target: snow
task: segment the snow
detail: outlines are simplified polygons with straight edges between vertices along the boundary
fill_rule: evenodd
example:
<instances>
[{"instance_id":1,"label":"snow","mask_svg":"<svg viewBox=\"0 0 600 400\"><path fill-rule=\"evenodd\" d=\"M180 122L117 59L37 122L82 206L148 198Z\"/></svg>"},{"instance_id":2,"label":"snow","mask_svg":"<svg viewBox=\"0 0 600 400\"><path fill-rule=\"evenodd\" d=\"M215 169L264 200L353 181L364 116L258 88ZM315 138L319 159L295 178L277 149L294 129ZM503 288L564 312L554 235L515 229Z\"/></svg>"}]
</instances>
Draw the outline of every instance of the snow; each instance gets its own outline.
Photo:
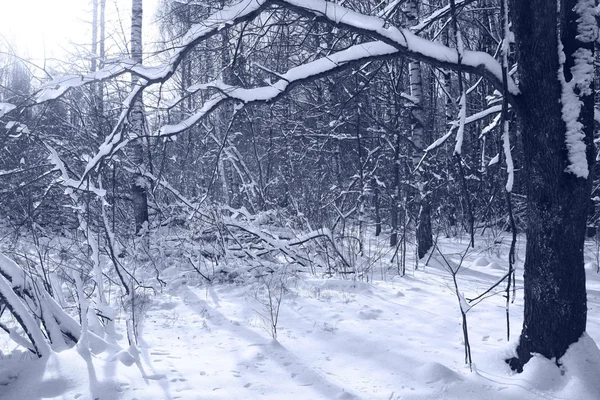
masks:
<instances>
[{"instance_id":1,"label":"snow","mask_svg":"<svg viewBox=\"0 0 600 400\"><path fill-rule=\"evenodd\" d=\"M454 128L453 126L445 135L439 138L430 145L425 149L425 152L428 152L440 146L452 135Z\"/></svg>"},{"instance_id":2,"label":"snow","mask_svg":"<svg viewBox=\"0 0 600 400\"><path fill-rule=\"evenodd\" d=\"M457 133L457 142L455 147L458 146L460 136L460 148L462 148L462 136L464 133L464 125L466 125L480 120L492 114L497 114L491 124L483 129L481 135L485 134L495 127L499 120L501 115L500 114L502 107L501 105L492 106L480 112L471 115L466 118L463 114L463 110L467 108L462 108L463 102L463 97L466 101L466 97L461 96L460 102L461 108L459 112L459 119L451 122L451 126L448 132L441 137L437 139L425 149L426 153L440 146L451 136L455 129L460 128L462 123L463 128L461 134Z\"/></svg>"},{"instance_id":3,"label":"snow","mask_svg":"<svg viewBox=\"0 0 600 400\"><path fill-rule=\"evenodd\" d=\"M577 19L578 27L578 32L577 39L582 42L587 43L596 41L599 37L599 28L596 19L598 12L594 0L578 0L573 10L581 16Z\"/></svg>"},{"instance_id":4,"label":"snow","mask_svg":"<svg viewBox=\"0 0 600 400\"><path fill-rule=\"evenodd\" d=\"M176 124L163 126L158 132L158 136L173 136L197 123L226 99L233 98L245 103L271 100L290 87L290 82L298 82L333 70L340 65L359 60L401 53L439 63L469 66L500 82L502 78L501 65L491 55L481 52L464 50L461 41L458 51L415 35L410 30L389 26L384 19L355 12L340 5L321 0L280 0L277 4L292 8L297 8L351 28L372 33L382 40L360 44L330 56L288 71L279 81L272 85L251 89L229 87L220 81L208 86L228 92L215 94L193 115ZM124 108L113 130L87 165L81 179L75 186L80 188L82 182L99 164L102 160L124 146L130 139L123 136L123 129L129 108L138 94L151 84L168 81L188 50L200 42L207 39L229 25L236 24L253 18L275 0L243 0L237 3L219 10L198 24L193 25L174 47L174 52L167 63L154 66L145 66L126 58L121 58L105 68L92 73L59 77L42 86L36 96L37 103L56 99L69 89L100 80L110 79L128 72L138 75L141 79L138 86L134 88L124 102ZM509 76L508 89L511 94L520 93L515 83ZM293 79L286 82L284 78ZM201 86L192 89L200 90Z\"/></svg>"},{"instance_id":5,"label":"snow","mask_svg":"<svg viewBox=\"0 0 600 400\"><path fill-rule=\"evenodd\" d=\"M95 72L77 75L66 75L57 77L46 83L40 88L35 97L36 102L40 103L55 99L63 95L69 89L82 86L93 82L110 78L124 73L131 67L133 62L131 60L123 58L101 70Z\"/></svg>"},{"instance_id":6,"label":"snow","mask_svg":"<svg viewBox=\"0 0 600 400\"><path fill-rule=\"evenodd\" d=\"M464 131L466 116L466 94L462 93L460 98L459 105L459 110L458 123L454 153L460 155L462 151L462 146L464 138Z\"/></svg>"},{"instance_id":7,"label":"snow","mask_svg":"<svg viewBox=\"0 0 600 400\"><path fill-rule=\"evenodd\" d=\"M286 3L320 16L324 16L337 24L344 24L360 30L372 32L391 42L402 51L425 57L442 63L459 64L459 55L456 50L417 36L408 29L401 29L387 24L383 19L358 13L337 4L322 0L281 0L280 3ZM460 55L460 63L473 68L483 68L498 80L502 82L502 71L500 63L487 53L475 51L464 50ZM508 78L508 89L511 94L518 94L519 90L513 80Z\"/></svg>"},{"instance_id":8,"label":"snow","mask_svg":"<svg viewBox=\"0 0 600 400\"><path fill-rule=\"evenodd\" d=\"M190 273L172 267L161 273L171 284L164 292L148 299L147 313L142 323L138 347L113 347L91 354L74 348L50 354L42 359L32 359L24 353L0 358L0 398L26 400L43 398L108 399L323 399L391 399L530 400L544 398L593 400L600 397L600 353L592 338L600 339L600 319L595 311L600 305L600 274L588 270L589 333L570 347L559 369L553 361L535 355L520 374L512 373L504 361L514 350L515 342L505 342L505 298L495 295L472 307L465 300L483 291L505 274L505 258L509 240L493 249L483 239L477 248L468 254L458 275L461 305L452 289L452 282L442 260L434 256L429 264L402 277L390 273L387 266L373 274L370 283L336 278L324 279L307 275L288 277L280 311L277 342L271 339L259 314L262 306L256 299L262 283L194 285ZM459 306L468 311L469 332L475 366L472 373L465 367ZM469 240L441 239L440 249L450 263L457 263ZM511 307L511 324L514 331L519 330L523 311L522 294ZM518 264L522 265L525 246L521 237L518 244ZM125 331L122 315L117 315L118 329L122 335ZM517 288L523 288L522 275L517 275ZM595 259L590 253L585 260L591 262Z\"/></svg>"},{"instance_id":9,"label":"snow","mask_svg":"<svg viewBox=\"0 0 600 400\"><path fill-rule=\"evenodd\" d=\"M187 129L197 123L220 105L224 100L236 100L246 104L254 102L265 102L275 99L286 91L289 86L336 69L350 62L358 60L364 60L394 54L398 52L396 48L380 41L373 41L352 46L347 49L327 56L291 69L285 73L281 75L281 79L267 86L248 89L228 85L219 80L204 84L193 85L189 90L193 92L211 88L218 89L219 92L208 99L201 108L188 118L176 124L166 125L160 128L158 135L163 136L174 135Z\"/></svg>"},{"instance_id":10,"label":"snow","mask_svg":"<svg viewBox=\"0 0 600 400\"><path fill-rule=\"evenodd\" d=\"M571 70L573 77L571 81L566 82L564 75L564 54L561 58L561 62L558 75L562 88L561 98L562 110L562 118L566 126L565 140L568 152L569 165L566 169L566 172L573 173L576 177L587 178L589 173L586 155L585 135L583 131L584 126L579 120L580 111L583 104L579 96L574 89L587 83L587 91L589 91L590 73L593 78L593 55L589 50L583 49L578 49L575 56L576 60L576 64ZM582 67L587 64L589 68L587 71ZM562 44L559 49L562 54Z\"/></svg>"},{"instance_id":11,"label":"snow","mask_svg":"<svg viewBox=\"0 0 600 400\"><path fill-rule=\"evenodd\" d=\"M46 357L51 354L51 349L44 337L42 332L31 314L28 308L13 291L13 287L24 287L24 277L17 273L18 268L12 261L2 254L0 254L0 301L8 305L9 311L14 310L21 319L23 325L27 330L26 334L31 339L27 344L27 348L35 349L39 355ZM20 343L24 340L19 339Z\"/></svg>"},{"instance_id":12,"label":"snow","mask_svg":"<svg viewBox=\"0 0 600 400\"><path fill-rule=\"evenodd\" d=\"M410 27L411 31L418 33L426 28L434 22L439 19L450 13L451 9L450 3L445 6L440 8L432 13L428 16L420 19L419 23ZM466 0L455 0L455 6L458 7L462 6ZM385 8L387 9L392 9L392 7L396 5L396 2L394 2ZM387 15L389 12L384 13Z\"/></svg>"},{"instance_id":13,"label":"snow","mask_svg":"<svg viewBox=\"0 0 600 400\"><path fill-rule=\"evenodd\" d=\"M499 154L498 154L495 156L489 161L488 166L490 166L494 165L499 162Z\"/></svg>"},{"instance_id":14,"label":"snow","mask_svg":"<svg viewBox=\"0 0 600 400\"><path fill-rule=\"evenodd\" d=\"M481 138L492 130L497 126L501 119L501 115L499 112L493 119L491 123L486 126L485 126L480 135ZM500 107L499 106L501 112L501 105Z\"/></svg>"},{"instance_id":15,"label":"snow","mask_svg":"<svg viewBox=\"0 0 600 400\"><path fill-rule=\"evenodd\" d=\"M1 117L8 113L16 108L15 104L14 106L13 104L0 102L0 117Z\"/></svg>"},{"instance_id":16,"label":"snow","mask_svg":"<svg viewBox=\"0 0 600 400\"><path fill-rule=\"evenodd\" d=\"M507 182L505 186L507 192L512 192L513 185L514 181L514 165L512 157L510 142L509 129L509 120L505 120L503 126L503 131L502 135L503 147L506 163L507 175Z\"/></svg>"},{"instance_id":17,"label":"snow","mask_svg":"<svg viewBox=\"0 0 600 400\"><path fill-rule=\"evenodd\" d=\"M588 177L589 172L586 154L586 149L584 127L579 118L583 103L579 97L592 95L592 84L594 77L594 56L592 50L582 47L577 49L572 56L574 60L574 64L571 68L572 79L567 83L564 68L565 57L562 44L559 40L559 56L560 64L558 74L558 78L562 88L561 98L562 110L562 118L566 126L565 142L568 152L569 165L566 171L584 179ZM573 10L581 16L578 20L578 40L584 43L594 42L598 37L598 28L595 17L596 13L594 0L579 0Z\"/></svg>"}]
</instances>

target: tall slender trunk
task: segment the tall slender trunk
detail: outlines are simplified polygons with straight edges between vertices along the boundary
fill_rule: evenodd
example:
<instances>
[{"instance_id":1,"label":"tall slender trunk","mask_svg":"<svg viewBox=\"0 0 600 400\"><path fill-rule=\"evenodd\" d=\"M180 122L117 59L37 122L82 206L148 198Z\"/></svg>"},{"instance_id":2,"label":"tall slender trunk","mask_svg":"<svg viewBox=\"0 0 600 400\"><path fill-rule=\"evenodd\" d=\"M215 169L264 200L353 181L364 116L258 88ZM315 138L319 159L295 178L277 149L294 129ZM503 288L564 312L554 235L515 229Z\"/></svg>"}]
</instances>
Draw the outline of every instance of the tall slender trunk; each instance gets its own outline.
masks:
<instances>
[{"instance_id":1,"label":"tall slender trunk","mask_svg":"<svg viewBox=\"0 0 600 400\"><path fill-rule=\"evenodd\" d=\"M399 204L401 197L401 175L400 160L401 140L400 135L402 134L398 129L395 134L395 142L393 164L393 185L391 197L391 228L392 230L390 238L390 246L393 247L397 246L398 242L399 220Z\"/></svg>"},{"instance_id":2,"label":"tall slender trunk","mask_svg":"<svg viewBox=\"0 0 600 400\"><path fill-rule=\"evenodd\" d=\"M100 29L98 41L99 48L98 51L98 64L99 68L103 68L105 63L105 55L106 32L105 33L106 25L105 21L106 11L106 0L100 0L99 15L99 27ZM98 105L98 114L101 118L100 123L100 128L103 133L105 127L104 112L104 85L102 82L98 82L97 91L97 97L101 100Z\"/></svg>"},{"instance_id":3,"label":"tall slender trunk","mask_svg":"<svg viewBox=\"0 0 600 400\"><path fill-rule=\"evenodd\" d=\"M148 207L146 186L146 180L141 173L144 168L144 154L143 141L139 139L133 142L132 150L130 157L132 162L140 172L135 174L131 187L132 200L135 223L135 232L139 234L144 225L148 220ZM142 0L132 0L131 46L131 56L134 62L141 64L143 51L142 40L142 29L143 7ZM142 97L140 96L134 103L131 108L130 117L130 134L134 137L139 137L143 136L144 130L144 114ZM132 75L132 86L135 87L138 83L138 77Z\"/></svg>"},{"instance_id":4,"label":"tall slender trunk","mask_svg":"<svg viewBox=\"0 0 600 400\"><path fill-rule=\"evenodd\" d=\"M373 201L375 216L375 235L376 237L380 235L382 230L382 226L380 206L380 190L378 180L375 176L371 180L371 184L373 192Z\"/></svg>"},{"instance_id":5,"label":"tall slender trunk","mask_svg":"<svg viewBox=\"0 0 600 400\"><path fill-rule=\"evenodd\" d=\"M98 68L102 68L104 64L103 60L105 55L105 0L93 0L93 10L92 33L91 53L92 55L90 69L91 72L95 72ZM105 132L104 129L104 95L103 91L104 87L102 81L93 82L92 88L93 96L93 113L95 134L99 140L103 140Z\"/></svg>"},{"instance_id":6,"label":"tall slender trunk","mask_svg":"<svg viewBox=\"0 0 600 400\"><path fill-rule=\"evenodd\" d=\"M92 33L91 54L92 54L90 71L94 73L97 69L97 58L98 36L98 16L99 0L92 0Z\"/></svg>"},{"instance_id":7,"label":"tall slender trunk","mask_svg":"<svg viewBox=\"0 0 600 400\"><path fill-rule=\"evenodd\" d=\"M420 153L425 147L425 120L423 107L422 103L424 99L423 93L422 74L421 64L417 61L410 61L409 66L410 92L415 101L412 107L411 114L412 119L411 124L412 133L411 138L418 151L413 155L413 168L415 168L416 182L418 190L418 203L419 207L416 234L418 259L420 259L424 257L433 245L430 210L430 199L428 195L427 182L425 167L419 167ZM409 26L414 25L418 22L418 0L411 0L404 4L404 11L407 17Z\"/></svg>"}]
</instances>

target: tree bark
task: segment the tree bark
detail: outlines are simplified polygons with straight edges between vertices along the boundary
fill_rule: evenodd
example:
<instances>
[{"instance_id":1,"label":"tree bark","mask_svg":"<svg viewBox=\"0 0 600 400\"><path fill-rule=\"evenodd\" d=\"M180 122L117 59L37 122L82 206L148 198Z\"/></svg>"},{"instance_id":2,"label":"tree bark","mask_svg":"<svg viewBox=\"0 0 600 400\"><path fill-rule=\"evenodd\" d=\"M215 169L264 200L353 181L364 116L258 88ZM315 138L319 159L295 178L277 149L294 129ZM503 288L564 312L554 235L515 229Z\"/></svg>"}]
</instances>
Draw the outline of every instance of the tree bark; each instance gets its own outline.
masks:
<instances>
[{"instance_id":1,"label":"tree bark","mask_svg":"<svg viewBox=\"0 0 600 400\"><path fill-rule=\"evenodd\" d=\"M148 209L146 185L146 181L141 173L136 173L131 187L132 195L133 208L135 223L135 232L139 234L144 225L148 220ZM142 29L143 11L142 0L132 0L131 48L131 55L134 62L142 64ZM143 137L144 121L143 101L141 96L133 103L130 115L130 131L132 136ZM144 152L142 140L138 140L133 143L132 152L130 156L133 164L141 171L144 167ZM136 86L139 78L134 75L132 77L132 87Z\"/></svg>"},{"instance_id":2,"label":"tree bark","mask_svg":"<svg viewBox=\"0 0 600 400\"><path fill-rule=\"evenodd\" d=\"M525 290L524 297L525 307L523 328L517 350L517 357L506 361L519 372L534 352L558 361L570 345L578 340L585 331L587 309L583 252L587 210L590 196L594 158L593 133L593 85L588 96L583 90L578 95L582 104L578 120L582 123L589 175L585 179L567 171L570 165L568 148L565 142L567 128L562 116L561 83L557 78L560 65L558 47L557 19L560 23L560 34L566 60L564 64L566 82L571 80L570 67L574 64L573 55L577 49L586 48L593 53L593 42L586 43L576 39L578 15L572 11L578 1L570 0L561 2L561 13L557 12L556 3L543 0L511 0L511 7L516 43L521 95L517 99L517 108L523 142L527 191L528 218L526 256L524 268Z\"/></svg>"},{"instance_id":3,"label":"tree bark","mask_svg":"<svg viewBox=\"0 0 600 400\"><path fill-rule=\"evenodd\" d=\"M426 166L419 167L421 155L419 152L425 148L425 120L423 106L423 98L422 69L419 61L410 61L409 66L410 92L415 101L411 109L411 138L418 150L413 156L413 168L416 168L415 174L416 182L418 189L418 203L419 209L418 213L416 233L417 251L418 258L422 259L433 246L433 239L431 223L431 215L430 197L428 194L428 182L426 171ZM411 0L404 4L404 11L408 20L408 26L412 26L418 23L418 19L419 9L417 0Z\"/></svg>"},{"instance_id":4,"label":"tree bark","mask_svg":"<svg viewBox=\"0 0 600 400\"><path fill-rule=\"evenodd\" d=\"M400 153L400 144L401 140L400 138L401 132L397 131L395 134L395 142L393 164L393 185L391 199L391 205L390 209L391 215L391 224L390 247L396 247L398 242L399 218L399 204L401 196L401 184Z\"/></svg>"}]
</instances>

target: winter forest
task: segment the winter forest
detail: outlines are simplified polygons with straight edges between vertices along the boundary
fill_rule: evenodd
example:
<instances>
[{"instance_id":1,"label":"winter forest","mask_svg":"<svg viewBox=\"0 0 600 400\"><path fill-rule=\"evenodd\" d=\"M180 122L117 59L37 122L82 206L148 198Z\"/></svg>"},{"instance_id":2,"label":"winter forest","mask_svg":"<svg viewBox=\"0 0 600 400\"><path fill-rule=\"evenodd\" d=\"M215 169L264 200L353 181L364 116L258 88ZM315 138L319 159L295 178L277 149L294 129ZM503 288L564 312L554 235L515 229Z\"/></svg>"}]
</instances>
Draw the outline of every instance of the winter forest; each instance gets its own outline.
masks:
<instances>
[{"instance_id":1,"label":"winter forest","mask_svg":"<svg viewBox=\"0 0 600 400\"><path fill-rule=\"evenodd\" d=\"M75 399L296 399L467 400L600 399L600 183L596 161L600 108L595 106L600 10L597 0L163 0L7 1L0 5L0 400Z\"/></svg>"}]
</instances>

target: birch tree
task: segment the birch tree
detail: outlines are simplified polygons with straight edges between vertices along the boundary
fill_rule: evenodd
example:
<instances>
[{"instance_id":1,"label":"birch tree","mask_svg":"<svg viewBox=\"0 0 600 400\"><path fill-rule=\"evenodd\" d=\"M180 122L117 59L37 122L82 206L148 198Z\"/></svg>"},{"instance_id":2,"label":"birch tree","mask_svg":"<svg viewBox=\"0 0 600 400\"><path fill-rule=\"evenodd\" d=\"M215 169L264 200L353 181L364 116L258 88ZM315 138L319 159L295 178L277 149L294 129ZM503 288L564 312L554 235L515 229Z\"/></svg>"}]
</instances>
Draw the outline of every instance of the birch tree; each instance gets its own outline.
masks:
<instances>
[{"instance_id":1,"label":"birch tree","mask_svg":"<svg viewBox=\"0 0 600 400\"><path fill-rule=\"evenodd\" d=\"M131 192L135 224L135 232L139 234L144 225L148 220L148 204L146 186L146 180L143 175L144 165L144 147L141 139L144 135L144 115L142 95L141 92L138 98L134 99L129 116L130 132L132 139L137 139L133 144L130 156L133 164L140 172L135 174L131 187ZM141 65L143 60L142 22L143 20L143 0L132 0L131 46L130 50L132 59L135 64ZM132 86L134 89L144 84L138 76L134 74L132 76Z\"/></svg>"},{"instance_id":2,"label":"birch tree","mask_svg":"<svg viewBox=\"0 0 600 400\"><path fill-rule=\"evenodd\" d=\"M426 174L426 167L419 166L420 162L421 154L418 153L413 156L413 167L415 174L415 181L418 191L418 200L419 208L416 232L417 248L417 254L419 259L423 258L433 246L433 238L431 224L431 214L430 197L428 194L428 180ZM412 139L416 148L420 152L426 147L425 142L425 118L423 108L423 104L424 100L421 65L419 61L413 60L409 64L410 93L414 100L411 112L412 114ZM406 2L404 11L408 20L407 25L413 28L419 21L419 5L417 0L411 0Z\"/></svg>"}]
</instances>

